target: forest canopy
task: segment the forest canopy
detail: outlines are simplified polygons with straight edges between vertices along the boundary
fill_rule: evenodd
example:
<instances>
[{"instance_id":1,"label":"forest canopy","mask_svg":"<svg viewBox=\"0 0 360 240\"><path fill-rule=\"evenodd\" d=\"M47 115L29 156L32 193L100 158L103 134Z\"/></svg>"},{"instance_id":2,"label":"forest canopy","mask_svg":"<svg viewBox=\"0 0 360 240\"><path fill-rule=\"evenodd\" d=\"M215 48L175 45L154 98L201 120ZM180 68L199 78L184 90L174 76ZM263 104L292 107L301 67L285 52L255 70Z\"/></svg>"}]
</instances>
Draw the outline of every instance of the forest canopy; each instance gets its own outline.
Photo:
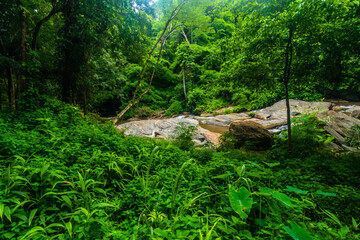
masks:
<instances>
[{"instance_id":1,"label":"forest canopy","mask_svg":"<svg viewBox=\"0 0 360 240\"><path fill-rule=\"evenodd\" d=\"M143 92L148 85L155 65L156 71L149 91L137 105L150 113L159 110L167 110L171 114L187 111L197 113L208 111L231 105L248 110L265 106L285 97L284 82L289 82L289 97L307 100L319 100L325 98L342 98L359 99L359 51L360 47L359 16L359 2L352 0L314 0L278 1L188 0L171 22L169 28L173 27L173 31L164 43L160 59L157 65L158 50L151 51L172 12L182 1L165 0L151 1L139 0L111 1L93 0L89 1L75 0L13 0L1 2L0 61L1 66L0 79L2 107L18 108L27 91L35 91L40 94L46 94L77 105L85 111L95 112L105 116L114 116L128 105L132 98L138 81L142 81L137 92ZM285 58L290 59L288 69L284 75ZM141 70L148 59L147 66L141 76ZM133 108L126 117L135 114ZM291 35L291 44L287 46Z\"/></svg>"}]
</instances>

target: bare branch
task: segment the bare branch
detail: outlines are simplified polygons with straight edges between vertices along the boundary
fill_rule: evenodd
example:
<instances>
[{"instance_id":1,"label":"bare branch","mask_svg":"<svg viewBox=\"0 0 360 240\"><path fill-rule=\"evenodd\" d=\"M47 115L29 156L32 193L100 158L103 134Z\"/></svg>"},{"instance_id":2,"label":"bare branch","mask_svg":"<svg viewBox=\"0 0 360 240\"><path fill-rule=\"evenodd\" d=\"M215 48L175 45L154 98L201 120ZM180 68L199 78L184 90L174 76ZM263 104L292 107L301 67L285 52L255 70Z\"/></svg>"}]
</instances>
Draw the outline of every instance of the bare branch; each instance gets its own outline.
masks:
<instances>
[{"instance_id":1,"label":"bare branch","mask_svg":"<svg viewBox=\"0 0 360 240\"><path fill-rule=\"evenodd\" d=\"M189 41L183 29L182 28L181 32L184 37L186 41L189 46L190 49L193 50Z\"/></svg>"},{"instance_id":2,"label":"bare branch","mask_svg":"<svg viewBox=\"0 0 360 240\"><path fill-rule=\"evenodd\" d=\"M176 16L188 0L183 0L183 2L178 5L173 11L169 19L168 19L160 36L157 40L149 54L147 59L143 66L131 101L118 115L115 120L115 124L118 124L126 112L133 106L135 106L150 89L156 69L160 60L163 47L167 39L170 35L176 31L176 29L181 25L178 25L174 27L172 26L171 22ZM148 87L138 98L136 98L142 78L148 64L153 53L159 44L160 42L160 48L156 63L152 73Z\"/></svg>"}]
</instances>

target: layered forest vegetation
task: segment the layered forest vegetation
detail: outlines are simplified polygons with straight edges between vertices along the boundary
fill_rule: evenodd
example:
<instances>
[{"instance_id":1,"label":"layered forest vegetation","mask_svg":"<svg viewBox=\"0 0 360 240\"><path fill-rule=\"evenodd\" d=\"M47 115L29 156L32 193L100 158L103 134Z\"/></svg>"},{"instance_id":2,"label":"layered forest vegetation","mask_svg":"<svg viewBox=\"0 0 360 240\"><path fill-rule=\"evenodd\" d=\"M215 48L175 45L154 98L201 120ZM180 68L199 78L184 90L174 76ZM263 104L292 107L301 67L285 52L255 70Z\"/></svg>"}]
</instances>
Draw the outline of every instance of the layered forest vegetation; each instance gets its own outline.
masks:
<instances>
[{"instance_id":1,"label":"layered forest vegetation","mask_svg":"<svg viewBox=\"0 0 360 240\"><path fill-rule=\"evenodd\" d=\"M221 146L195 147L191 139L194 129L183 127L179 136L171 140L129 137L116 130L113 122L105 118L117 116L115 122L135 117L142 118L163 114L170 116L183 113L200 114L232 106L226 113L248 111L268 106L278 100L292 98L310 101L337 98L360 102L360 2L355 0L110 0L7 0L0 3L0 239L310 239L360 239L360 157L358 152L331 152L327 146L334 139L323 129L324 123L314 115L301 115L292 125L292 148L287 134L275 135L271 150L236 148L231 135L225 133ZM360 126L354 127L355 137L345 140L355 149L360 147Z\"/></svg>"}]
</instances>

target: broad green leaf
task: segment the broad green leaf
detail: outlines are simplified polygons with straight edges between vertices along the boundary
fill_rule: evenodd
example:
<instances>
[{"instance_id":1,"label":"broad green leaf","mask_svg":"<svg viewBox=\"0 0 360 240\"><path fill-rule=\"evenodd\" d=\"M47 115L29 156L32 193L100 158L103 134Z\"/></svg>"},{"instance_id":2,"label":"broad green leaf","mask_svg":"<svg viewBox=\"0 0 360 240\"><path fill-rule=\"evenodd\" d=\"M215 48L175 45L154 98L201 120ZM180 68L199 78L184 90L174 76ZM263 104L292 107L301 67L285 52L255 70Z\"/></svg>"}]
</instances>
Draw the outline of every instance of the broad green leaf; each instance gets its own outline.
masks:
<instances>
[{"instance_id":1,"label":"broad green leaf","mask_svg":"<svg viewBox=\"0 0 360 240\"><path fill-rule=\"evenodd\" d=\"M230 198L230 203L235 212L238 213L243 220L247 218L250 211L253 203L253 199L249 198L250 194L250 193L245 187L241 187L239 191L238 192L232 187L231 187L229 192Z\"/></svg>"},{"instance_id":2,"label":"broad green leaf","mask_svg":"<svg viewBox=\"0 0 360 240\"><path fill-rule=\"evenodd\" d=\"M28 222L29 227L30 226L33 219L37 211L37 209L33 209L30 214Z\"/></svg>"},{"instance_id":3,"label":"broad green leaf","mask_svg":"<svg viewBox=\"0 0 360 240\"><path fill-rule=\"evenodd\" d=\"M14 214L11 216L16 217L20 219L25 222L29 221L28 220L27 216L23 214L18 213Z\"/></svg>"},{"instance_id":4,"label":"broad green leaf","mask_svg":"<svg viewBox=\"0 0 360 240\"><path fill-rule=\"evenodd\" d=\"M296 207L296 205L292 203L292 202L291 198L284 194L277 191L276 191L271 195L285 205L287 207Z\"/></svg>"},{"instance_id":5,"label":"broad green leaf","mask_svg":"<svg viewBox=\"0 0 360 240\"><path fill-rule=\"evenodd\" d=\"M247 176L258 178L259 178L263 177L263 173L261 172L247 172Z\"/></svg>"},{"instance_id":6,"label":"broad green leaf","mask_svg":"<svg viewBox=\"0 0 360 240\"><path fill-rule=\"evenodd\" d=\"M46 233L46 230L43 228L39 226L35 226L37 227L34 227L27 232L20 240L26 239L30 239L29 238L31 239L32 236L39 235L40 235L40 232L42 232Z\"/></svg>"},{"instance_id":7,"label":"broad green leaf","mask_svg":"<svg viewBox=\"0 0 360 240\"><path fill-rule=\"evenodd\" d=\"M154 229L154 233L157 235L161 237L166 237L164 238L168 237L168 232L165 231L159 228L155 228L157 229Z\"/></svg>"},{"instance_id":8,"label":"broad green leaf","mask_svg":"<svg viewBox=\"0 0 360 240\"><path fill-rule=\"evenodd\" d=\"M11 218L11 211L9 207L7 206L5 206L4 210L4 214L10 222L12 221Z\"/></svg>"},{"instance_id":9,"label":"broad green leaf","mask_svg":"<svg viewBox=\"0 0 360 240\"><path fill-rule=\"evenodd\" d=\"M262 193L267 194L274 194L272 193L276 191L269 188L261 188L258 190Z\"/></svg>"},{"instance_id":10,"label":"broad green leaf","mask_svg":"<svg viewBox=\"0 0 360 240\"><path fill-rule=\"evenodd\" d=\"M15 233L8 233L4 234L4 237L8 239L11 239L14 235L15 237Z\"/></svg>"},{"instance_id":11,"label":"broad green leaf","mask_svg":"<svg viewBox=\"0 0 360 240\"><path fill-rule=\"evenodd\" d=\"M234 173L233 173L228 172L217 176L212 177L212 179L225 179L232 175L234 175Z\"/></svg>"},{"instance_id":12,"label":"broad green leaf","mask_svg":"<svg viewBox=\"0 0 360 240\"><path fill-rule=\"evenodd\" d=\"M284 226L285 231L295 240L311 240L313 239L311 235L305 230L297 224L293 222L290 222L290 224L291 228L286 226Z\"/></svg>"},{"instance_id":13,"label":"broad green leaf","mask_svg":"<svg viewBox=\"0 0 360 240\"><path fill-rule=\"evenodd\" d=\"M297 207L294 203L293 205L291 198L286 195L275 190L274 190L267 188L262 188L261 187L260 192L266 194L270 194L276 199L281 202L281 203L287 207Z\"/></svg>"},{"instance_id":14,"label":"broad green leaf","mask_svg":"<svg viewBox=\"0 0 360 240\"><path fill-rule=\"evenodd\" d=\"M57 227L64 228L66 227L62 224L56 223L54 223L49 225L45 228L47 229L50 229L54 227L55 228L59 228Z\"/></svg>"},{"instance_id":15,"label":"broad green leaf","mask_svg":"<svg viewBox=\"0 0 360 240\"><path fill-rule=\"evenodd\" d=\"M72 203L70 199L67 195L63 195L61 196L64 201L68 206L68 207L72 208Z\"/></svg>"},{"instance_id":16,"label":"broad green leaf","mask_svg":"<svg viewBox=\"0 0 360 240\"><path fill-rule=\"evenodd\" d=\"M88 210L82 207L79 207L81 208L77 208L81 210L77 212L81 212L80 211L84 213L84 215L89 216L89 214Z\"/></svg>"},{"instance_id":17,"label":"broad green leaf","mask_svg":"<svg viewBox=\"0 0 360 240\"><path fill-rule=\"evenodd\" d=\"M336 194L334 193L323 192L322 190L318 190L316 193L320 195L329 196L336 196Z\"/></svg>"},{"instance_id":18,"label":"broad green leaf","mask_svg":"<svg viewBox=\"0 0 360 240\"><path fill-rule=\"evenodd\" d=\"M71 238L72 236L72 226L71 222L67 222L65 225L68 232L70 236Z\"/></svg>"},{"instance_id":19,"label":"broad green leaf","mask_svg":"<svg viewBox=\"0 0 360 240\"><path fill-rule=\"evenodd\" d=\"M266 164L266 165L272 168L273 167L279 166L280 164L280 162L270 163L263 162Z\"/></svg>"},{"instance_id":20,"label":"broad green leaf","mask_svg":"<svg viewBox=\"0 0 360 240\"><path fill-rule=\"evenodd\" d=\"M0 217L3 222L4 211L5 205L4 204L0 204Z\"/></svg>"},{"instance_id":21,"label":"broad green leaf","mask_svg":"<svg viewBox=\"0 0 360 240\"><path fill-rule=\"evenodd\" d=\"M114 205L107 203L97 203L99 204L95 204L91 207L95 208L102 207L116 207Z\"/></svg>"},{"instance_id":22,"label":"broad green leaf","mask_svg":"<svg viewBox=\"0 0 360 240\"><path fill-rule=\"evenodd\" d=\"M258 225L262 226L266 226L265 225L267 221L266 219L256 219L255 221Z\"/></svg>"},{"instance_id":23,"label":"broad green leaf","mask_svg":"<svg viewBox=\"0 0 360 240\"><path fill-rule=\"evenodd\" d=\"M307 191L301 190L290 186L286 186L288 187L284 190L286 191L293 192L301 194L305 194L309 192Z\"/></svg>"},{"instance_id":24,"label":"broad green leaf","mask_svg":"<svg viewBox=\"0 0 360 240\"><path fill-rule=\"evenodd\" d=\"M342 226L339 231L339 235L341 236L341 239L346 239L346 235L350 232L350 230L348 226Z\"/></svg>"},{"instance_id":25,"label":"broad green leaf","mask_svg":"<svg viewBox=\"0 0 360 240\"><path fill-rule=\"evenodd\" d=\"M352 216L352 220L353 228L356 230L358 230L359 225L358 225L356 221Z\"/></svg>"}]
</instances>

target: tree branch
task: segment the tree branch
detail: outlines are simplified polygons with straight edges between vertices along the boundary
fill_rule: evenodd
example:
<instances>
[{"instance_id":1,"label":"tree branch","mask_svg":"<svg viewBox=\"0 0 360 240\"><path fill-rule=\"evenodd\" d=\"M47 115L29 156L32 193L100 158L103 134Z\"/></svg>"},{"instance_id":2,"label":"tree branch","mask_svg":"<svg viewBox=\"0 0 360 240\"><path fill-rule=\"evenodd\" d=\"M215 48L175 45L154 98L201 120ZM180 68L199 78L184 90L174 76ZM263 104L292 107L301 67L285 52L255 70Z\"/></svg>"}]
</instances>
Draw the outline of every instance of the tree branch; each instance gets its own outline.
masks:
<instances>
[{"instance_id":1,"label":"tree branch","mask_svg":"<svg viewBox=\"0 0 360 240\"><path fill-rule=\"evenodd\" d=\"M119 124L122 118L125 114L131 107L136 105L142 98L150 89L156 69L157 66L161 56L163 46L165 43L167 39L175 30L178 26L174 27L170 26L169 33L165 36L171 22L176 16L188 0L183 0L183 2L178 5L173 11L169 19L168 19L160 36L157 40L149 54L147 59L145 63L144 64L142 69L131 101L118 115L115 119L114 122L115 124ZM153 53L160 42L161 42L160 47L159 53L157 59L157 61L152 74L150 80L148 87L136 100L136 98L140 85L142 78L148 64Z\"/></svg>"},{"instance_id":2,"label":"tree branch","mask_svg":"<svg viewBox=\"0 0 360 240\"><path fill-rule=\"evenodd\" d=\"M56 2L53 0L52 3L52 9L48 15L44 18L39 21L36 25L34 29L33 37L31 47L31 48L34 52L36 49L37 41L41 26L46 22L53 16L61 11L64 7L67 1L65 1L63 5L61 7L57 8L56 7Z\"/></svg>"}]
</instances>

